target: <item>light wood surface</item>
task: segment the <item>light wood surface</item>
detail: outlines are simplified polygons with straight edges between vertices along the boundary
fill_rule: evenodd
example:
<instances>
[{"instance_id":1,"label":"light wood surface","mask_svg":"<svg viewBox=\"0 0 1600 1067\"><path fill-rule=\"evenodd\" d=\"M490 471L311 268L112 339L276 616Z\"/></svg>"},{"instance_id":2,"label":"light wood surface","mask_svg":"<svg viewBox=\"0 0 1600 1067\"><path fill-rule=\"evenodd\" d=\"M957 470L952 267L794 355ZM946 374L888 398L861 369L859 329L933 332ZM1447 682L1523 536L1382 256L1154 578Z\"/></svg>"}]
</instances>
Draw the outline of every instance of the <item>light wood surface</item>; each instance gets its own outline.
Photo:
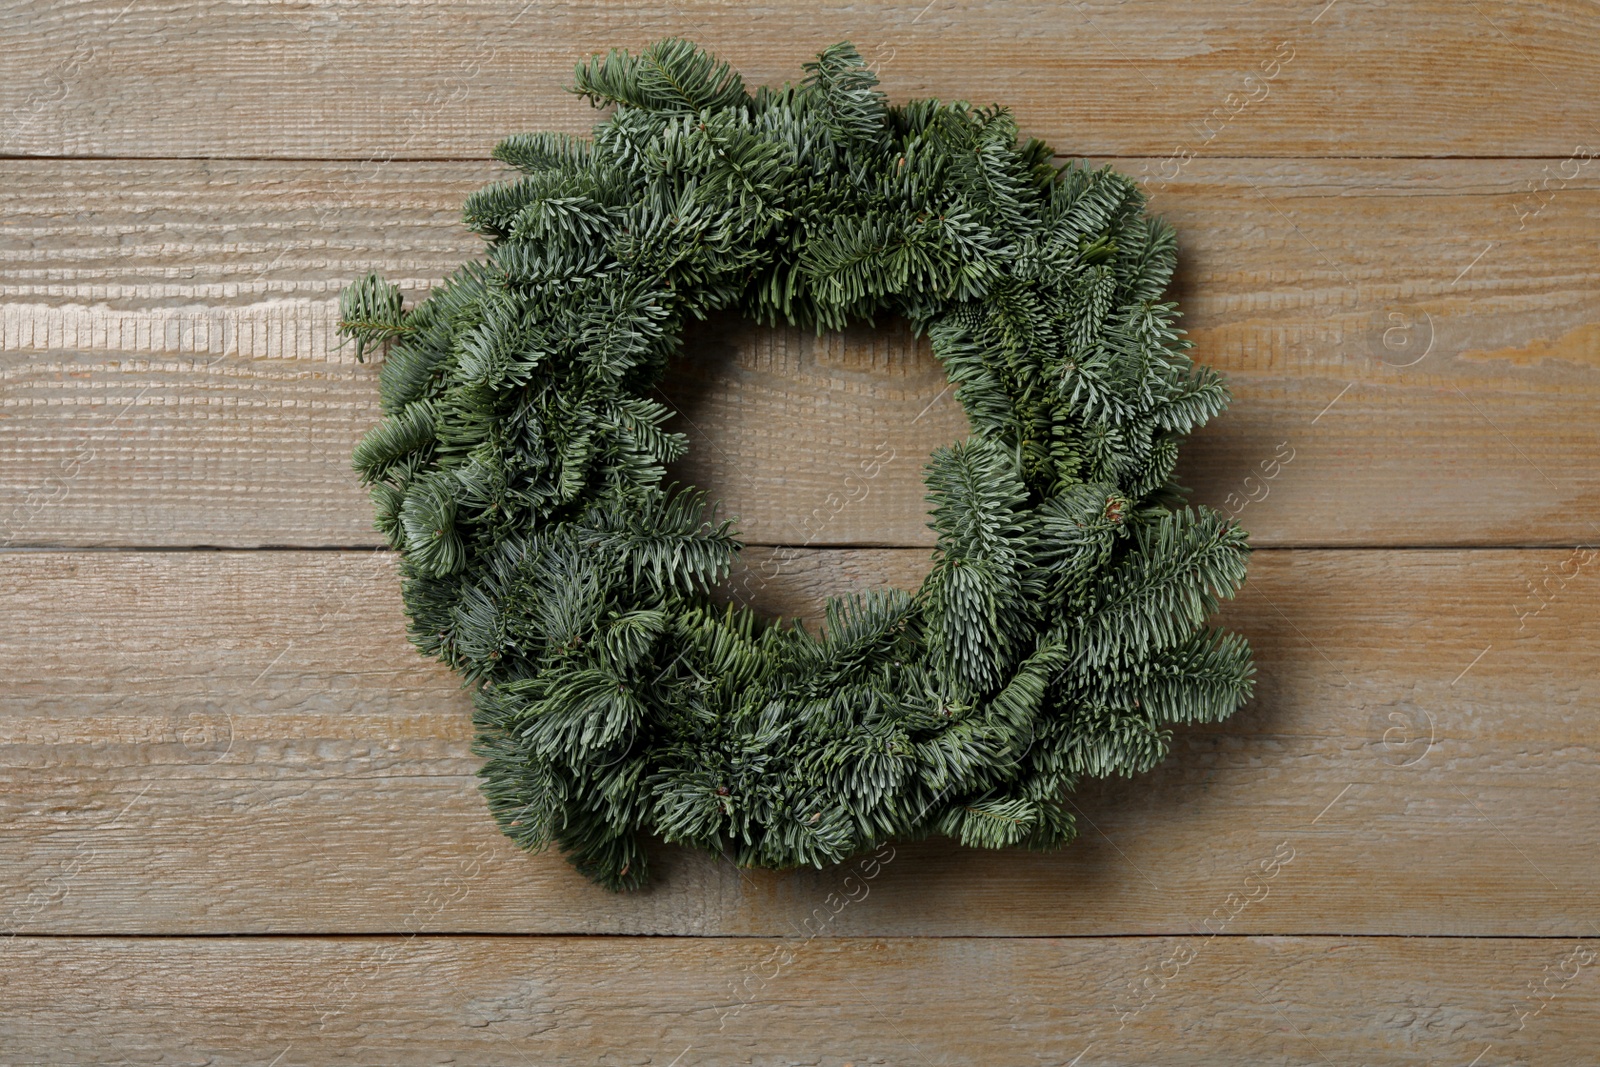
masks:
<instances>
[{"instance_id":1,"label":"light wood surface","mask_svg":"<svg viewBox=\"0 0 1600 1067\"><path fill-rule=\"evenodd\" d=\"M12 1046L52 1053L7 1062L159 1062L436 1064L442 1049L458 1065L585 1063L722 1065L974 1063L1012 1065L1371 1064L1572 1063L1565 1053L1600 1043L1600 990L1591 942L1539 939L1163 938L1057 939L649 939L422 937L372 939L22 939L5 945L6 995L21 1011Z\"/></svg>"},{"instance_id":2,"label":"light wood surface","mask_svg":"<svg viewBox=\"0 0 1600 1067\"><path fill-rule=\"evenodd\" d=\"M1200 501L1235 511L1258 545L1570 545L1600 536L1600 241L1600 162L1591 162L1519 231L1517 183L1546 164L1492 161L1200 160L1152 196L1180 231L1179 297L1199 360L1227 373L1236 403L1189 442L1180 470ZM376 268L416 295L480 247L456 219L462 197L498 171L481 163L354 165L349 163L9 162L17 180L0 190L4 210L0 374L0 540L15 546L376 545L367 498L349 475L350 449L376 416L375 365L360 365L334 339L338 287ZM929 352L893 326L818 339L795 330L759 331L728 322L693 331L665 388L692 446L678 474L718 493L750 542L764 544L927 545L921 464L933 448L965 435L965 422ZM844 489L866 462L879 471L860 496Z\"/></svg>"},{"instance_id":3,"label":"light wood surface","mask_svg":"<svg viewBox=\"0 0 1600 1067\"><path fill-rule=\"evenodd\" d=\"M745 872L699 854L658 847L659 885L621 898L588 885L554 854L526 858L496 834L475 791L467 698L448 672L417 657L403 639L392 556L346 552L114 553L0 553L0 576L13 608L0 656L14 672L0 699L1 783L10 831L0 842L0 864L33 885L75 874L27 930L61 933L383 933L389 930L787 935L841 884L841 871ZM828 924L831 935L1177 934L1193 931L1229 899L1260 859L1284 843L1296 856L1270 890L1231 923L1233 932L1586 936L1600 910L1592 850L1575 844L1600 837L1600 770L1590 758L1600 686L1600 631L1591 590L1572 588L1526 618L1526 579L1561 570L1567 552L1275 550L1255 554L1246 590L1221 618L1253 641L1261 673L1257 700L1226 725L1178 730L1171 758L1151 776L1090 783L1076 795L1083 837L1060 853L980 852L937 841L909 846L875 878L870 899ZM749 550L732 586L765 613L818 620L821 596L888 583L913 588L928 564L923 550Z\"/></svg>"},{"instance_id":4,"label":"light wood surface","mask_svg":"<svg viewBox=\"0 0 1600 1067\"><path fill-rule=\"evenodd\" d=\"M1074 153L1168 156L1181 144L1236 156L1563 156L1600 126L1600 99L1591 91L1600 45L1586 0L1521 3L1444 0L1202 0L1181 4L1155 0L991 3L945 0L726 3L712 0L564 4L551 0L214 5L202 0L97 0L65 6L42 0L19 0L0 32L12 78L0 80L0 108L10 115L4 151L43 155L150 157L481 158L508 129L588 130L595 116L585 103L562 92L577 61L612 47L638 48L667 35L688 35L736 65L751 85L799 79L801 63L829 44L848 39L878 68L891 98L939 97L1010 105L1026 130Z\"/></svg>"},{"instance_id":5,"label":"light wood surface","mask_svg":"<svg viewBox=\"0 0 1600 1067\"><path fill-rule=\"evenodd\" d=\"M1318 1064L1561 1065L1600 1062L1600 765L1600 325L1600 9L1585 0L1076 0L1070 3L526 2L18 0L0 28L0 1063L356 1064ZM930 95L1010 104L1027 132L1136 176L1180 234L1179 299L1199 360L1227 374L1235 404L1185 446L1181 470L1197 499L1236 514L1257 545L1246 588L1219 620L1249 635L1260 667L1257 698L1227 724L1177 730L1169 760L1141 779L1086 783L1075 796L1083 836L1056 854L988 853L927 841L826 871L758 872L657 844L655 887L622 897L590 887L556 855L522 855L495 832L475 788L467 692L407 645L392 556L380 551L347 459L376 412L376 369L332 342L338 289L376 269L416 297L480 247L458 222L464 195L500 174L486 152L511 131L588 128L597 114L562 90L578 58L676 33L697 37L759 82L783 81L823 44L854 39L895 101ZM822 338L720 322L695 328L664 389L693 448L675 474L710 489L752 543L727 595L814 622L827 594L919 580L929 561L920 465L966 427L928 351L894 322Z\"/></svg>"}]
</instances>

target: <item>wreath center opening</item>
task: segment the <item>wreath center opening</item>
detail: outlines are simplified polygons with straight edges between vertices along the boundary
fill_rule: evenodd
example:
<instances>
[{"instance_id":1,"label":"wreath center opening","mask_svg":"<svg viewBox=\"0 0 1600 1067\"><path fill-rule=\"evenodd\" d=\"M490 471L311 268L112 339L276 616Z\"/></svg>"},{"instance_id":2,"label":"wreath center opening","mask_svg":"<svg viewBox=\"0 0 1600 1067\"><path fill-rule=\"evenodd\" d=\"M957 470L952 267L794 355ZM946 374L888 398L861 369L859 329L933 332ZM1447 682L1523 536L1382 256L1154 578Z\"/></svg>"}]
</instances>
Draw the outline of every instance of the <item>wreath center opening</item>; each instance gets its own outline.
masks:
<instances>
[{"instance_id":1,"label":"wreath center opening","mask_svg":"<svg viewBox=\"0 0 1600 1067\"><path fill-rule=\"evenodd\" d=\"M820 625L822 600L866 587L916 588L926 575L934 542L922 470L934 448L967 438L971 428L928 342L900 317L823 333L792 327L759 327L730 314L691 324L655 395L675 413L664 428L684 434L690 444L686 455L667 466L667 478L703 489L722 515L735 518L744 550L718 594L767 618L799 618L812 629Z\"/></svg>"}]
</instances>

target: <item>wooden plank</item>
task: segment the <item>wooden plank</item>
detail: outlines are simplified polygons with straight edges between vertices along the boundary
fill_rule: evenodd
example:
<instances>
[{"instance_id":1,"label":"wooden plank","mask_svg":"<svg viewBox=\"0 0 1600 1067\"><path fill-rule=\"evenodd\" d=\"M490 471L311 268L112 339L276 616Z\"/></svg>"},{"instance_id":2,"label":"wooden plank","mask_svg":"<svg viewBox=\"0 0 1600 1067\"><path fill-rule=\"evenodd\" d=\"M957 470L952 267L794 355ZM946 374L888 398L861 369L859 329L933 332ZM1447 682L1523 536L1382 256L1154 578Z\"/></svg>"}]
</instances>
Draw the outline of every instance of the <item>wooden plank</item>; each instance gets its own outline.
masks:
<instances>
[{"instance_id":1,"label":"wooden plank","mask_svg":"<svg viewBox=\"0 0 1600 1067\"><path fill-rule=\"evenodd\" d=\"M1599 533L1600 481L1595 460L1600 403L1592 368L1600 364L1600 248L1590 239L1600 221L1600 189L1591 170L1539 201L1498 185L1497 164L1321 162L1312 165L1200 160L1170 182L1151 172L1152 207L1177 225L1182 252L1173 294L1183 305L1196 359L1227 374L1234 405L1186 445L1179 474L1198 500L1236 515L1262 545L1447 545L1587 543ZM739 334L668 383L696 447L682 467L687 480L716 487L754 541L764 543L932 544L922 510L921 458L967 429L926 346L908 346L912 359L896 359L893 332L860 330L825 339ZM801 449L819 453L818 462L795 463ZM827 418L821 398L850 417Z\"/></svg>"},{"instance_id":2,"label":"wooden plank","mask_svg":"<svg viewBox=\"0 0 1600 1067\"><path fill-rule=\"evenodd\" d=\"M1438 0L1369 4L1316 0L1291 5L1210 0L1181 5L1145 0L1091 0L1064 8L1049 4L767 2L754 7L701 0L637 0L575 7L548 0L471 0L421 9L405 4L222 7L196 0L151 5L95 0L66 8L41 0L25 0L0 31L0 114L5 114L3 152L22 154L141 157L479 158L504 134L537 127L584 131L595 119L586 105L565 94L574 63L597 51L686 34L738 65L752 85L798 79L802 62L829 43L850 38L879 71L892 100L931 96L1011 105L1026 128L1071 152L1163 156L1182 150L1254 156L1484 156L1565 154L1600 127L1600 98L1585 90L1600 54L1590 6L1578 0L1476 6Z\"/></svg>"},{"instance_id":3,"label":"wooden plank","mask_svg":"<svg viewBox=\"0 0 1600 1067\"><path fill-rule=\"evenodd\" d=\"M82 1062L370 1063L409 1064L605 1063L670 1064L907 1063L1217 1065L1281 1063L1469 1064L1587 1062L1600 1038L1600 993L1594 940L1297 938L917 939L650 939L422 937L367 939L16 939L4 945L8 973L30 977L3 987L9 1063Z\"/></svg>"},{"instance_id":4,"label":"wooden plank","mask_svg":"<svg viewBox=\"0 0 1600 1067\"><path fill-rule=\"evenodd\" d=\"M359 553L0 552L0 663L0 859L6 932L62 934L492 932L895 935L1006 935L1230 933L1589 936L1599 900L1588 842L1600 835L1600 771L1593 709L1600 700L1600 632L1594 555L1539 551L1292 551L1258 552L1246 590L1224 617L1254 642L1261 672L1257 699L1225 725L1177 731L1173 756L1150 776L1088 784L1076 796L1084 836L1058 854L975 852L937 841L902 847L871 868L742 873L713 858L657 847L655 888L620 898L587 885L556 856L524 857L496 834L475 791L466 699L449 674L415 656L405 642L391 556ZM738 589L765 612L816 618L820 596L884 582L912 587L928 563L920 550L748 551Z\"/></svg>"},{"instance_id":5,"label":"wooden plank","mask_svg":"<svg viewBox=\"0 0 1600 1067\"><path fill-rule=\"evenodd\" d=\"M10 543L269 544L375 543L369 509L347 470L350 448L375 417L375 372L336 347L337 291L350 279L380 268L414 291L443 276L482 246L458 224L463 195L501 168L478 165L419 165L382 168L185 163L117 164L83 173L83 164L11 164L15 180L5 192L4 296L0 326L3 526Z\"/></svg>"},{"instance_id":6,"label":"wooden plank","mask_svg":"<svg viewBox=\"0 0 1600 1067\"><path fill-rule=\"evenodd\" d=\"M1600 362L1600 170L1568 161L1246 161L1198 158L1170 180L1147 160L1114 161L1132 173L1145 166L1155 205L1179 226L1182 263L1176 285L1200 359L1229 375L1236 403L1187 445L1182 473L1200 500L1235 512L1260 545L1568 545L1593 539L1600 487L1600 390L1592 369ZM454 219L463 196L496 172L483 164L12 162L0 204L0 490L0 542L15 545L375 545L367 502L348 471L349 449L376 417L374 371L332 344L337 289L376 268L417 294L479 247ZM932 357L893 326L821 338L725 325L695 331L667 387L694 445L679 474L718 493L752 543L925 545L922 459L966 430ZM1524 186L1544 173L1577 175L1533 195Z\"/></svg>"}]
</instances>

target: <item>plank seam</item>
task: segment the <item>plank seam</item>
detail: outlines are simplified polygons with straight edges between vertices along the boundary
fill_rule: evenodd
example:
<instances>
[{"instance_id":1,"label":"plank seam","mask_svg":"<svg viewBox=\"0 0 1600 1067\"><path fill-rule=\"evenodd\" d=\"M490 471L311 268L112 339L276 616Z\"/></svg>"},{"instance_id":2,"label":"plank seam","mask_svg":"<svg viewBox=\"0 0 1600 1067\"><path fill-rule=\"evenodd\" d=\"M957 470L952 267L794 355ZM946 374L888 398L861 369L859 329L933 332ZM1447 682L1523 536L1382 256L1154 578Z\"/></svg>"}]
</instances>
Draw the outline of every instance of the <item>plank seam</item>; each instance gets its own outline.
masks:
<instances>
[{"instance_id":1,"label":"plank seam","mask_svg":"<svg viewBox=\"0 0 1600 1067\"><path fill-rule=\"evenodd\" d=\"M28 154L0 153L0 161L81 162L215 162L219 163L284 162L344 164L397 163L493 163L490 155L466 156L394 156L258 155L126 155ZM1218 162L1333 161L1533 161L1542 160L1563 161L1571 155L1536 153L1532 154L1454 154L1436 155L1412 154L1278 155L1205 155L1205 160ZM1054 156L1056 160L1068 161L1081 158L1132 160L1168 160L1171 153L1149 154L1114 151Z\"/></svg>"},{"instance_id":2,"label":"plank seam","mask_svg":"<svg viewBox=\"0 0 1600 1067\"><path fill-rule=\"evenodd\" d=\"M295 545L225 546L198 544L192 545L94 545L86 546L40 544L0 546L0 554L149 554L277 554L281 553L364 554L381 553L394 554L394 550L382 545ZM1254 553L1293 552L1549 552L1591 546L1593 542L1556 541L1547 543L1498 544L1405 543L1397 544L1365 543L1351 544L1283 543L1251 546ZM934 546L870 542L840 542L824 544L795 544L749 541L743 543L746 548L779 549L812 552L851 552L869 550L934 552Z\"/></svg>"},{"instance_id":3,"label":"plank seam","mask_svg":"<svg viewBox=\"0 0 1600 1067\"><path fill-rule=\"evenodd\" d=\"M150 933L108 932L72 933L34 932L8 934L3 940L55 941L60 940L149 941L273 940L290 941L325 940L385 942L393 941L487 939L500 940L538 940L653 941L695 943L711 941L772 942L793 941L865 942L988 941L1014 941L1157 940L1178 937L1205 939L1219 938L1234 940L1272 938L1379 941L1384 940L1511 941L1550 942L1600 941L1600 933L1554 934L1351 933L1319 931L1207 932L1182 931L1036 934L861 934L816 936L715 933L523 932L451 930L395 933L368 931L347 932L273 931Z\"/></svg>"}]
</instances>

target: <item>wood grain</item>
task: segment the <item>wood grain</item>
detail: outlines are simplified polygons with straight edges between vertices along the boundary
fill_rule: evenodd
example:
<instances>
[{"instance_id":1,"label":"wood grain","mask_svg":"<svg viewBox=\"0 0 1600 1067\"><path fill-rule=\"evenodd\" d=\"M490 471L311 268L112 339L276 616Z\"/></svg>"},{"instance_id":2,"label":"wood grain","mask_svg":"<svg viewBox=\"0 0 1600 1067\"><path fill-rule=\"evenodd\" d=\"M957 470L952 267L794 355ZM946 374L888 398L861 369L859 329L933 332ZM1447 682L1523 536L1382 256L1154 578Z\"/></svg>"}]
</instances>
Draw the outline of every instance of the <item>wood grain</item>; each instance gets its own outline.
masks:
<instances>
[{"instance_id":1,"label":"wood grain","mask_svg":"<svg viewBox=\"0 0 1600 1067\"><path fill-rule=\"evenodd\" d=\"M1600 275L1600 173L1591 161L1535 199L1523 186L1563 161L1248 161L1199 158L1172 180L1148 173L1155 206L1179 227L1182 253L1175 294L1184 304L1198 359L1228 374L1236 402L1188 444L1181 472L1200 500L1235 512L1260 545L1570 545L1594 540L1600 483ZM376 417L374 371L332 344L337 288L376 268L416 295L478 248L455 219L461 198L495 172L489 165L53 161L8 163L0 251L0 540L13 545L374 545L369 507L347 468L351 446ZM666 387L693 449L678 473L719 495L753 544L927 545L920 465L930 450L965 434L964 420L929 353L893 325L823 338L725 325L694 331Z\"/></svg>"},{"instance_id":2,"label":"wood grain","mask_svg":"<svg viewBox=\"0 0 1600 1067\"><path fill-rule=\"evenodd\" d=\"M1600 631L1593 546L1600 538L1600 101L1593 3L1424 0L1088 0L1048 3L659 0L377 0L216 4L193 0L15 0L0 21L0 798L0 1063L725 1064L1558 1064L1600 1062L1600 906L1591 845L1600 835ZM980 852L937 841L898 846L827 871L755 872L657 843L653 888L622 897L589 886L557 856L521 854L495 832L475 788L467 692L406 644L392 555L380 551L347 457L376 414L375 370L332 344L338 288L375 269L416 297L480 247L458 222L462 198L501 172L482 160L507 132L587 129L599 114L562 90L579 58L671 34L695 37L761 84L783 81L826 43L854 39L895 101L928 96L1010 104L1026 132L1134 175L1180 231L1179 298L1200 360L1227 373L1236 402L1184 449L1183 480L1254 533L1250 583L1221 619L1251 637L1260 669L1258 697L1229 723L1177 731L1169 761L1141 779L1087 783L1075 796L1083 837L1054 855ZM967 428L930 353L895 322L821 338L718 322L693 329L665 389L694 450L673 474L711 489L753 544L724 594L815 625L825 595L877 585L915 586L928 564L921 463Z\"/></svg>"},{"instance_id":3,"label":"wood grain","mask_svg":"<svg viewBox=\"0 0 1600 1067\"><path fill-rule=\"evenodd\" d=\"M595 120L589 107L564 92L575 63L592 53L678 34L690 36L735 64L752 85L798 79L803 61L835 40L851 39L879 71L892 100L931 96L1011 105L1025 128L1071 153L1167 156L1180 150L1251 156L1447 156L1564 155L1600 129L1600 99L1592 91L1592 71L1600 55L1591 6L1578 0L1473 5L1444 0L1279 3L1207 0L1181 5L1150 0L983 4L946 0L871 4L848 0L738 4L690 0L571 5L547 0L223 6L192 0L156 4L98 0L68 6L24 0L0 29L0 150L15 154L132 157L481 158L504 133L543 128L583 131Z\"/></svg>"},{"instance_id":4,"label":"wood grain","mask_svg":"<svg viewBox=\"0 0 1600 1067\"><path fill-rule=\"evenodd\" d=\"M658 847L656 888L619 898L584 883L557 855L523 856L496 834L474 789L467 699L447 672L416 657L404 640L391 556L353 553L0 553L8 684L0 694L0 847L9 931L27 934L561 932L789 935L807 927L831 935L1381 934L1590 936L1599 900L1588 842L1600 835L1600 774L1593 709L1600 698L1600 622L1593 610L1596 560L1568 553L1523 551L1290 551L1258 552L1246 590L1224 617L1254 642L1261 674L1257 699L1225 725L1178 731L1172 757L1150 776L1089 784L1076 795L1083 837L1058 854L977 852L937 842L902 847L873 869L747 873L702 855ZM885 582L911 587L928 563L920 550L749 550L736 589L765 612L816 619L821 596ZM1255 874L1276 854L1290 858L1265 888ZM847 892L866 896L834 916L828 904Z\"/></svg>"},{"instance_id":5,"label":"wood grain","mask_svg":"<svg viewBox=\"0 0 1600 1067\"><path fill-rule=\"evenodd\" d=\"M406 939L93 940L20 938L0 945L5 955L6 1062L188 1062L291 1065L340 1063L427 1064L753 1064L979 1063L989 1065L1183 1065L1370 1063L1395 1064L1566 1063L1600 1043L1600 989L1592 943L1538 939L1197 938L820 940L668 939L517 938L421 937Z\"/></svg>"}]
</instances>

